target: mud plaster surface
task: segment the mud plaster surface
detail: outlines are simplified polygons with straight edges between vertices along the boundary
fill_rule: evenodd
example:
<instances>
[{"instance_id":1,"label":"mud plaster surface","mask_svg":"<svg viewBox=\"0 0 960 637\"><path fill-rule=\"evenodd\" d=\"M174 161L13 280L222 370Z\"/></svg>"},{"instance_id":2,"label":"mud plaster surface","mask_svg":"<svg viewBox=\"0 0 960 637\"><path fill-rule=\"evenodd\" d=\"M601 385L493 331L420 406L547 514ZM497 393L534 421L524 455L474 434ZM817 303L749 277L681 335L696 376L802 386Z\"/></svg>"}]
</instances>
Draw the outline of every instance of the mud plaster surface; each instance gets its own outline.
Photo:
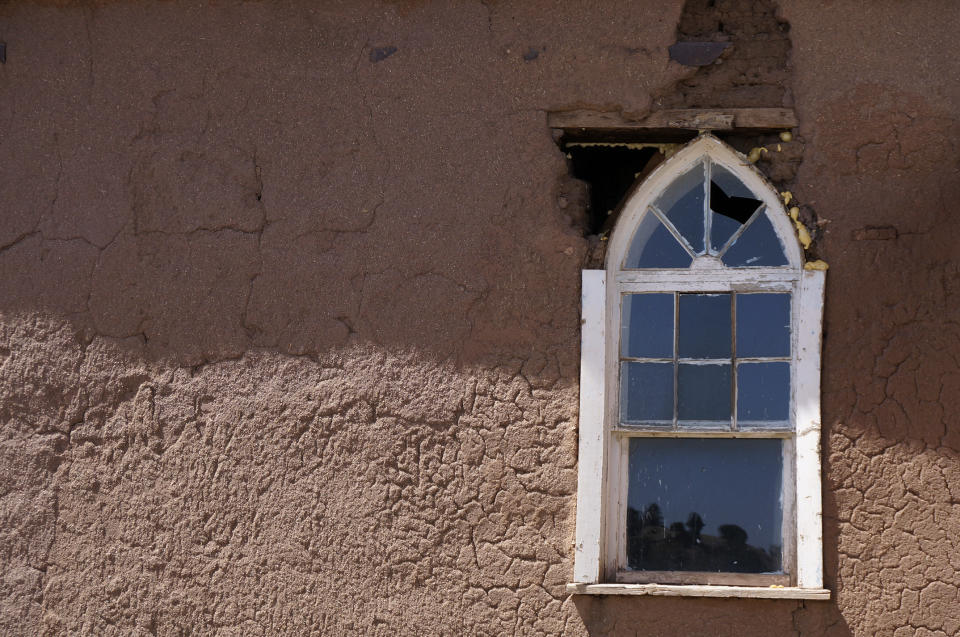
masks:
<instances>
[{"instance_id":1,"label":"mud plaster surface","mask_svg":"<svg viewBox=\"0 0 960 637\"><path fill-rule=\"evenodd\" d=\"M626 3L553 5L408 3L161 4L131 3L58 6L13 3L0 6L0 35L8 45L8 62L0 68L0 215L0 634L649 635L951 635L959 629L960 457L956 232L958 64L948 56L958 18L952 5L784 3L779 15L791 25L791 82L804 156L793 187L797 198L826 221L817 248L830 264L824 378L825 550L832 603L717 600L568 598L576 482L579 269L587 246L556 199L567 169L545 126L545 109L607 105L638 113L692 72L667 61L682 6ZM854 241L862 227L895 226L893 241Z\"/></svg>"}]
</instances>

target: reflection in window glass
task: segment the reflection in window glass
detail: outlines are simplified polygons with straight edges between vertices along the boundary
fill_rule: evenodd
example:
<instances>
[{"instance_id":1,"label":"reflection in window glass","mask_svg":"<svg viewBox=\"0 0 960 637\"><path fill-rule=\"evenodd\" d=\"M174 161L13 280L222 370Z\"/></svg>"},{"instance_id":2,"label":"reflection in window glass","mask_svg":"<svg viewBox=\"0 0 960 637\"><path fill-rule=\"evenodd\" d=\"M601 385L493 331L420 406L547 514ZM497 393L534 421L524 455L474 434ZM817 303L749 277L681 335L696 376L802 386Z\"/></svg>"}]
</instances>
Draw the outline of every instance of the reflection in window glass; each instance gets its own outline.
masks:
<instances>
[{"instance_id":1,"label":"reflection in window glass","mask_svg":"<svg viewBox=\"0 0 960 637\"><path fill-rule=\"evenodd\" d=\"M756 294L738 294L736 298L736 348L738 358L763 357L790 357L790 294L774 293L758 293Z\"/></svg>"},{"instance_id":2,"label":"reflection in window glass","mask_svg":"<svg viewBox=\"0 0 960 637\"><path fill-rule=\"evenodd\" d=\"M679 298L678 319L678 357L703 359L714 358L731 358L731 300L729 294L681 294Z\"/></svg>"},{"instance_id":3,"label":"reflection in window glass","mask_svg":"<svg viewBox=\"0 0 960 637\"><path fill-rule=\"evenodd\" d=\"M675 180L655 202L655 206L661 211L690 245L696 253L702 253L704 249L704 222L705 184L706 180L704 164L699 164Z\"/></svg>"},{"instance_id":4,"label":"reflection in window glass","mask_svg":"<svg viewBox=\"0 0 960 637\"><path fill-rule=\"evenodd\" d=\"M644 268L686 268L690 266L693 258L689 254L653 213L647 211L634 234L628 253L623 265L625 269Z\"/></svg>"},{"instance_id":5,"label":"reflection in window glass","mask_svg":"<svg viewBox=\"0 0 960 637\"><path fill-rule=\"evenodd\" d=\"M631 438L629 445L629 479L626 530L627 566L634 570L764 573L782 572L781 523L782 441L775 439L715 439Z\"/></svg>"},{"instance_id":6,"label":"reflection in window glass","mask_svg":"<svg viewBox=\"0 0 960 637\"><path fill-rule=\"evenodd\" d=\"M789 264L781 243L767 214L760 212L756 217L731 246L721 258L724 265L731 267L762 267L783 266Z\"/></svg>"},{"instance_id":7,"label":"reflection in window glass","mask_svg":"<svg viewBox=\"0 0 960 637\"><path fill-rule=\"evenodd\" d=\"M673 358L674 332L674 294L630 294L623 297L621 328L622 332L621 343L623 357Z\"/></svg>"},{"instance_id":8,"label":"reflection in window glass","mask_svg":"<svg viewBox=\"0 0 960 637\"><path fill-rule=\"evenodd\" d=\"M747 428L751 422L781 423L787 426L789 419L790 395L790 362L771 362L769 363L739 363L737 371L737 418L740 425Z\"/></svg>"},{"instance_id":9,"label":"reflection in window glass","mask_svg":"<svg viewBox=\"0 0 960 637\"><path fill-rule=\"evenodd\" d=\"M726 427L731 421L731 364L686 364L680 363L678 371L678 418L682 427L685 421L702 425L707 422Z\"/></svg>"},{"instance_id":10,"label":"reflection in window glass","mask_svg":"<svg viewBox=\"0 0 960 637\"><path fill-rule=\"evenodd\" d=\"M620 401L620 421L627 423L643 423L658 426L670 427L673 423L674 399L674 376L672 363L651 363L621 362Z\"/></svg>"}]
</instances>

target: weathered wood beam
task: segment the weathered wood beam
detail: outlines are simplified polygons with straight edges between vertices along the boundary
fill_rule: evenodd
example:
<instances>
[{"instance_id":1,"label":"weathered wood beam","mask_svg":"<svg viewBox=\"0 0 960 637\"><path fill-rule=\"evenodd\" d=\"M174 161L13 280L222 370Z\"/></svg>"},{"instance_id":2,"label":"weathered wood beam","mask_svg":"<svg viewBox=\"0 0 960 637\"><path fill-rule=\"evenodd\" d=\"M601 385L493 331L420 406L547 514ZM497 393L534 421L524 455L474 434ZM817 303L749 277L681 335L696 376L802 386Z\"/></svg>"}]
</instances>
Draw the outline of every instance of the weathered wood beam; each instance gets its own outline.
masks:
<instances>
[{"instance_id":1,"label":"weathered wood beam","mask_svg":"<svg viewBox=\"0 0 960 637\"><path fill-rule=\"evenodd\" d=\"M616 131L637 132L663 130L710 131L737 131L752 132L775 131L796 127L798 123L793 110L780 108L732 108L728 109L682 109L655 111L640 119L632 119L619 112L606 112L589 110L555 111L548 113L548 127L576 134L591 132L606 134Z\"/></svg>"}]
</instances>

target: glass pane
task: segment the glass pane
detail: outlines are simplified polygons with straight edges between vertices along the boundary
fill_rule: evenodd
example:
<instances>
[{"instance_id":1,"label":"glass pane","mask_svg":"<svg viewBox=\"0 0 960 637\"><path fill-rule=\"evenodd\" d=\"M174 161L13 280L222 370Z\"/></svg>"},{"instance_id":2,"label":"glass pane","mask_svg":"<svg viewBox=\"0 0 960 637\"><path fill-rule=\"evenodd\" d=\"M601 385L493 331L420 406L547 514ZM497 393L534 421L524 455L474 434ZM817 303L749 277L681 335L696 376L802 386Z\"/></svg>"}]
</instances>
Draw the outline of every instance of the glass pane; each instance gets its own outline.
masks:
<instances>
[{"instance_id":1,"label":"glass pane","mask_svg":"<svg viewBox=\"0 0 960 637\"><path fill-rule=\"evenodd\" d=\"M653 213L647 211L635 232L626 258L623 267L627 269L638 268L688 268L693 258L688 253Z\"/></svg>"},{"instance_id":2,"label":"glass pane","mask_svg":"<svg viewBox=\"0 0 960 637\"><path fill-rule=\"evenodd\" d=\"M630 294L623 297L622 315L621 355L625 357L672 358L674 341L674 294Z\"/></svg>"},{"instance_id":3,"label":"glass pane","mask_svg":"<svg viewBox=\"0 0 960 637\"><path fill-rule=\"evenodd\" d=\"M738 424L747 427L750 422L780 423L789 426L790 390L790 362L772 362L770 363L742 363L738 365L737 376L737 412Z\"/></svg>"},{"instance_id":4,"label":"glass pane","mask_svg":"<svg viewBox=\"0 0 960 637\"><path fill-rule=\"evenodd\" d=\"M675 180L660 196L655 202L655 206L661 211L690 245L696 253L702 253L704 249L704 206L706 174L704 164L699 164Z\"/></svg>"},{"instance_id":5,"label":"glass pane","mask_svg":"<svg viewBox=\"0 0 960 637\"><path fill-rule=\"evenodd\" d=\"M673 423L674 384L673 363L650 363L622 362L621 367L620 415L621 422L640 423L669 426Z\"/></svg>"},{"instance_id":6,"label":"glass pane","mask_svg":"<svg viewBox=\"0 0 960 637\"><path fill-rule=\"evenodd\" d=\"M712 164L711 171L710 203L711 215L711 248L714 253L718 252L763 203L732 173L718 164Z\"/></svg>"},{"instance_id":7,"label":"glass pane","mask_svg":"<svg viewBox=\"0 0 960 637\"><path fill-rule=\"evenodd\" d=\"M681 294L679 298L678 319L678 355L682 358L730 358L732 350L731 311L731 299L729 294Z\"/></svg>"},{"instance_id":8,"label":"glass pane","mask_svg":"<svg viewBox=\"0 0 960 637\"><path fill-rule=\"evenodd\" d=\"M626 524L627 566L635 570L765 573L782 572L781 490L782 476L782 441L775 439L721 439L631 438L629 445L628 507Z\"/></svg>"},{"instance_id":9,"label":"glass pane","mask_svg":"<svg viewBox=\"0 0 960 637\"><path fill-rule=\"evenodd\" d=\"M680 363L678 373L678 418L682 427L684 422L705 424L709 426L728 426L731 421L731 364L684 364Z\"/></svg>"},{"instance_id":10,"label":"glass pane","mask_svg":"<svg viewBox=\"0 0 960 637\"><path fill-rule=\"evenodd\" d=\"M731 267L738 267L751 266L755 267L768 266L780 266L788 264L783 248L770 220L765 212L761 212L727 251L722 258L724 265Z\"/></svg>"},{"instance_id":11,"label":"glass pane","mask_svg":"<svg viewBox=\"0 0 960 637\"><path fill-rule=\"evenodd\" d=\"M743 199L749 199L757 202L750 212L756 209L760 203L758 198L749 187L744 184L739 177L722 165L717 163L711 163L711 181L723 190L726 196ZM749 217L749 213L745 216Z\"/></svg>"},{"instance_id":12,"label":"glass pane","mask_svg":"<svg viewBox=\"0 0 960 637\"><path fill-rule=\"evenodd\" d=\"M738 294L736 304L736 346L738 358L763 357L790 357L790 306L791 298L789 294Z\"/></svg>"}]
</instances>

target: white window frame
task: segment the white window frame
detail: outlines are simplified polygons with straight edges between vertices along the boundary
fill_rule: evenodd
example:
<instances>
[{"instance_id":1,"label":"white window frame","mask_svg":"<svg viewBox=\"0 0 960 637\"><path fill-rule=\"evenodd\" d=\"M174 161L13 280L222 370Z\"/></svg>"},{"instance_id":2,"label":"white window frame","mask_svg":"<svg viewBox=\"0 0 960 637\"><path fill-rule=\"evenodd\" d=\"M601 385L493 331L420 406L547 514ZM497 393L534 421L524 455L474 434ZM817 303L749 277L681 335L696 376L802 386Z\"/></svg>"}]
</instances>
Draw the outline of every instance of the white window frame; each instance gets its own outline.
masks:
<instances>
[{"instance_id":1,"label":"white window frame","mask_svg":"<svg viewBox=\"0 0 960 637\"><path fill-rule=\"evenodd\" d=\"M578 485L574 577L568 588L570 593L828 599L831 593L823 587L820 437L820 354L825 271L804 268L803 251L777 192L747 159L710 134L701 135L663 163L636 189L624 205L608 246L605 270L583 270ZM618 381L621 295L630 292L732 292L780 291L792 294L792 431L777 433L715 432L713 436L730 437L759 436L785 438L784 502L785 506L785 535L784 564L792 579L790 585L772 586L689 584L634 584L617 582L617 566L624 563L626 476L626 444L631 436L656 434L619 431ZM653 270L621 270L635 229L652 202L671 182L705 158L734 172L763 202L790 264L784 267L724 268L717 258L699 257L689 269ZM672 436L685 435L679 432L663 432ZM706 437L701 431L689 436Z\"/></svg>"}]
</instances>

